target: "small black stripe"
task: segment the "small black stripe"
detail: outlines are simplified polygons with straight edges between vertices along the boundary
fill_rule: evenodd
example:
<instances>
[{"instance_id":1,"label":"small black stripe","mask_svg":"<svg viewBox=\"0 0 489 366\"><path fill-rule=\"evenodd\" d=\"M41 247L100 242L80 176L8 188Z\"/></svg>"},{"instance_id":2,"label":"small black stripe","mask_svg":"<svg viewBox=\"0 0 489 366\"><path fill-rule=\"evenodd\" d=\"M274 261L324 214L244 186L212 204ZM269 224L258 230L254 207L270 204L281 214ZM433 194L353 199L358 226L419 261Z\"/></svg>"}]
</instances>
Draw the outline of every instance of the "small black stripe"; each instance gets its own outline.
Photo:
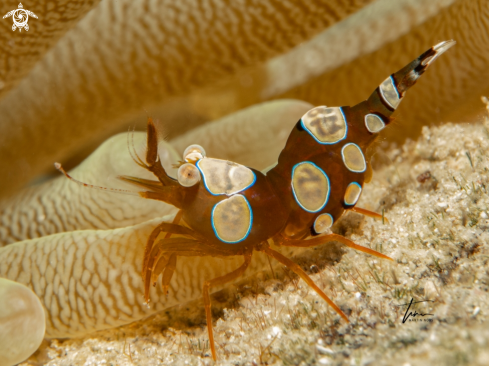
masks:
<instances>
[{"instance_id":1,"label":"small black stripe","mask_svg":"<svg viewBox=\"0 0 489 366\"><path fill-rule=\"evenodd\" d=\"M295 127L296 129L300 131L304 131L304 129L301 122L301 118L297 123Z\"/></svg>"}]
</instances>

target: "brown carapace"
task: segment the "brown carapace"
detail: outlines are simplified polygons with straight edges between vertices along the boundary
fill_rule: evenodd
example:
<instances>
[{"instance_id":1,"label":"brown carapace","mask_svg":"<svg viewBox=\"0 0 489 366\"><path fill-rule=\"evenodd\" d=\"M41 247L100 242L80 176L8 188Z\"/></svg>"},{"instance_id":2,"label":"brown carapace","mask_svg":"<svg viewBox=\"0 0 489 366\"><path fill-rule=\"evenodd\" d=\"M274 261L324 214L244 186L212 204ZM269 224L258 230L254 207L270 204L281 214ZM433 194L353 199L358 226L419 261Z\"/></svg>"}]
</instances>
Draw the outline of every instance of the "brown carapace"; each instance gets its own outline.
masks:
<instances>
[{"instance_id":1,"label":"brown carapace","mask_svg":"<svg viewBox=\"0 0 489 366\"><path fill-rule=\"evenodd\" d=\"M364 153L382 129L390 123L392 115L408 90L439 55L456 43L452 41L445 41L434 46L406 66L383 81L367 100L352 107L316 107L307 112L294 127L276 165L262 172L228 161L206 157L204 149L197 145L188 146L178 170L178 179L171 178L163 168L157 154L158 140L156 126L149 117L147 129L147 148L145 161L135 156L136 163L153 173L159 181L123 176L118 178L146 189L138 194L145 198L163 201L180 209L172 223L162 223L151 233L146 245L142 273L145 289L145 301L149 300L150 285L162 274L163 291L167 291L179 256L243 256L244 262L240 267L224 276L207 281L203 284L203 294L211 352L215 360L217 356L213 336L209 288L233 281L243 275L251 261L253 251L262 251L295 272L312 288L347 322L347 317L298 265L269 246L311 247L334 241L338 241L351 248L385 259L392 259L374 250L356 244L340 235L329 233L329 229L348 209L377 219L383 216L355 206L361 194L364 183L370 180L372 173L370 164ZM164 238L156 241L161 233L166 233ZM57 168L70 178L61 167L58 163ZM179 236L171 238L172 233Z\"/></svg>"}]
</instances>

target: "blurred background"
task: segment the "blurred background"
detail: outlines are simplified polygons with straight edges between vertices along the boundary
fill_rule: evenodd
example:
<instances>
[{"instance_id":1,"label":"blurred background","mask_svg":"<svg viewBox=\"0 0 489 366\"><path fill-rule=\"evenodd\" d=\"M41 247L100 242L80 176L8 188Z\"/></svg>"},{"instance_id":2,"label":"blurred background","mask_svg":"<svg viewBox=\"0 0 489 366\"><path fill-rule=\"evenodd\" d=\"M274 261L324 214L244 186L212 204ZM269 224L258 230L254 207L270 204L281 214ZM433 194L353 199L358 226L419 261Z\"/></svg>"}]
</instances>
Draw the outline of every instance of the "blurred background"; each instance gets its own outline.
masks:
<instances>
[{"instance_id":1,"label":"blurred background","mask_svg":"<svg viewBox=\"0 0 489 366\"><path fill-rule=\"evenodd\" d=\"M421 80L398 109L396 124L384 132L385 141L401 141L418 136L422 126L447 122L470 122L479 120L484 109L479 97L489 92L489 2L485 0L123 0L85 1L81 0L39 0L22 2L23 8L37 15L28 19L29 30L12 30L12 16L3 18L0 23L0 197L13 196L16 191L57 174L53 167L53 161L61 161L68 170L75 166L111 135L134 127L143 131L148 114L163 121L168 141L196 127L257 103L275 99L292 98L327 106L353 105L365 99L384 78L441 40L454 39L458 42ZM5 0L0 3L0 13L4 15L20 6L17 1Z\"/></svg>"}]
</instances>

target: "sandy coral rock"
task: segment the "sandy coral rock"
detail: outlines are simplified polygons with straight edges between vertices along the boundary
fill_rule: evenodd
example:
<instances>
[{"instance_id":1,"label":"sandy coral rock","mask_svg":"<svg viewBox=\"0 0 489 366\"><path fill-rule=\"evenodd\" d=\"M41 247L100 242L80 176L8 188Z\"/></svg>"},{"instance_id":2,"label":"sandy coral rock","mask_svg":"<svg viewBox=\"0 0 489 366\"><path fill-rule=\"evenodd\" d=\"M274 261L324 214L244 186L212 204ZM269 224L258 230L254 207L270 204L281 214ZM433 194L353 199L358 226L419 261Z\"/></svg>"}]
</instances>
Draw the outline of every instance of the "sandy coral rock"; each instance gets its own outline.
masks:
<instances>
[{"instance_id":1,"label":"sandy coral rock","mask_svg":"<svg viewBox=\"0 0 489 366\"><path fill-rule=\"evenodd\" d=\"M45 331L45 315L40 301L33 291L21 284L4 278L0 278L0 366L7 366L14 365L28 358L31 354L35 352L43 340Z\"/></svg>"}]
</instances>

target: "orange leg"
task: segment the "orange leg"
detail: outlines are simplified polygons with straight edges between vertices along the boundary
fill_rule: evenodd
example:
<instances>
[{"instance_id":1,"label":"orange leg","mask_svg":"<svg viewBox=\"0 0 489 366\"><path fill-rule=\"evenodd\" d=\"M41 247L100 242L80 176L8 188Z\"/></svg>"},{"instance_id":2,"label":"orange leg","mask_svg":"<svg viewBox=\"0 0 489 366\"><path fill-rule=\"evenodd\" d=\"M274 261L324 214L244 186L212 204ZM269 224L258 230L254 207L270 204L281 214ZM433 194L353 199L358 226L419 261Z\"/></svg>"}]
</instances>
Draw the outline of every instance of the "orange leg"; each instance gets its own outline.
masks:
<instances>
[{"instance_id":1,"label":"orange leg","mask_svg":"<svg viewBox=\"0 0 489 366\"><path fill-rule=\"evenodd\" d=\"M209 288L214 286L223 285L236 279L240 277L245 271L251 262L252 252L244 254L244 263L240 267L233 271L223 276L215 278L211 280L205 281L203 287L203 297L206 315L208 333L211 350L214 361L218 360L217 359L215 344L213 334L212 324L211 303L209 293Z\"/></svg>"},{"instance_id":2,"label":"orange leg","mask_svg":"<svg viewBox=\"0 0 489 366\"><path fill-rule=\"evenodd\" d=\"M177 258L177 256L174 252L170 257L167 265L163 273L162 280L162 285L163 293L167 295L168 291L169 284L176 268Z\"/></svg>"},{"instance_id":3,"label":"orange leg","mask_svg":"<svg viewBox=\"0 0 489 366\"><path fill-rule=\"evenodd\" d=\"M145 249L143 262L142 277L144 282L145 294L145 302L148 303L149 299L149 290L151 282L153 264L155 260L155 257L151 255L153 250L153 245L156 239L160 233L168 229L168 223L162 223L155 228L152 232L148 238L147 243ZM173 225L177 225L180 221L183 214L182 210L177 212L172 223ZM168 232L166 236L168 239L172 232Z\"/></svg>"},{"instance_id":4,"label":"orange leg","mask_svg":"<svg viewBox=\"0 0 489 366\"><path fill-rule=\"evenodd\" d=\"M375 212L371 211L361 208L357 207L354 207L350 209L352 211L363 215L377 219L384 219L386 223L389 223L389 221L385 216L383 217L382 215Z\"/></svg>"},{"instance_id":5,"label":"orange leg","mask_svg":"<svg viewBox=\"0 0 489 366\"><path fill-rule=\"evenodd\" d=\"M323 244L333 241L337 241L349 247L365 253L373 255L383 259L393 260L393 259L381 253L366 247L361 246L356 244L350 240L340 235L336 234L329 234L325 235L316 237L306 240L299 240L289 239L282 237L276 238L275 236L274 241L279 245L285 246L300 247L312 247Z\"/></svg>"},{"instance_id":6,"label":"orange leg","mask_svg":"<svg viewBox=\"0 0 489 366\"><path fill-rule=\"evenodd\" d=\"M142 275L144 280L146 273L150 268L149 263L154 243L159 234L166 231L168 233L186 234L185 230L178 230L181 228L173 226L180 221L183 214L183 210L179 210L176 215L172 223L173 224L169 224L164 222L157 226L152 232L148 238L143 259L143 268ZM183 229L187 229L188 228L180 227Z\"/></svg>"},{"instance_id":7,"label":"orange leg","mask_svg":"<svg viewBox=\"0 0 489 366\"><path fill-rule=\"evenodd\" d=\"M261 250L271 257L272 257L290 269L298 275L312 288L346 321L349 322L348 318L334 302L316 285L313 281L302 269L302 268L291 260L274 250L269 247L267 247Z\"/></svg>"},{"instance_id":8,"label":"orange leg","mask_svg":"<svg viewBox=\"0 0 489 366\"><path fill-rule=\"evenodd\" d=\"M172 254L171 254L164 270L164 272L162 278L162 289L164 294L168 294L168 290L169 284L176 268L177 255L174 253ZM176 215L173 221L173 224L178 224L180 221L183 214L183 210L180 210ZM171 233L167 233L165 237L165 239L167 239L171 237Z\"/></svg>"},{"instance_id":9,"label":"orange leg","mask_svg":"<svg viewBox=\"0 0 489 366\"><path fill-rule=\"evenodd\" d=\"M164 271L167 266L169 262L169 260L172 254L164 251L161 247L161 245L158 245L158 253L156 257L153 257L153 265L151 269L150 268L151 274L151 282L155 288L157 280L157 279L160 274Z\"/></svg>"},{"instance_id":10,"label":"orange leg","mask_svg":"<svg viewBox=\"0 0 489 366\"><path fill-rule=\"evenodd\" d=\"M216 250L215 248L206 246L206 243L196 240L185 238L170 238L160 240L157 244L155 244L151 253L147 271L144 279L145 297L147 303L149 300L149 290L151 282L155 287L158 276L163 272L162 285L165 293L176 266L176 260L177 256L230 256L228 252Z\"/></svg>"}]
</instances>

